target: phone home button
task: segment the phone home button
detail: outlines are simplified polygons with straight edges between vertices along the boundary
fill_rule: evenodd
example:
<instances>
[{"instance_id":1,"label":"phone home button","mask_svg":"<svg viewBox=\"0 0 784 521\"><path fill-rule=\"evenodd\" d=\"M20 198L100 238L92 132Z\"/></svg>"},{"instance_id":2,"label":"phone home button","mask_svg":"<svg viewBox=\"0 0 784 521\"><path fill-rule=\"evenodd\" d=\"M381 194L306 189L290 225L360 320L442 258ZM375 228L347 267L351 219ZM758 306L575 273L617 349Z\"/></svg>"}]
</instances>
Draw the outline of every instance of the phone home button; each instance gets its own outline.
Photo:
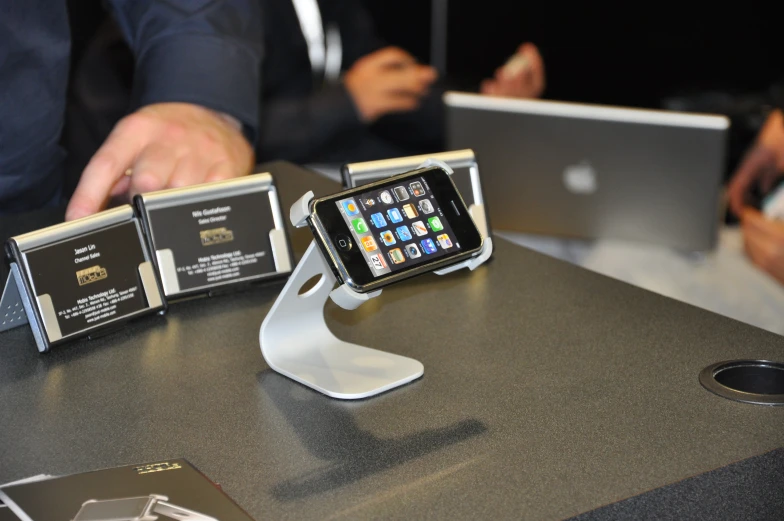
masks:
<instances>
[{"instance_id":1,"label":"phone home button","mask_svg":"<svg viewBox=\"0 0 784 521\"><path fill-rule=\"evenodd\" d=\"M334 237L334 242L337 248L343 252L347 252L351 250L353 246L352 241L350 237L344 234L336 234Z\"/></svg>"}]
</instances>

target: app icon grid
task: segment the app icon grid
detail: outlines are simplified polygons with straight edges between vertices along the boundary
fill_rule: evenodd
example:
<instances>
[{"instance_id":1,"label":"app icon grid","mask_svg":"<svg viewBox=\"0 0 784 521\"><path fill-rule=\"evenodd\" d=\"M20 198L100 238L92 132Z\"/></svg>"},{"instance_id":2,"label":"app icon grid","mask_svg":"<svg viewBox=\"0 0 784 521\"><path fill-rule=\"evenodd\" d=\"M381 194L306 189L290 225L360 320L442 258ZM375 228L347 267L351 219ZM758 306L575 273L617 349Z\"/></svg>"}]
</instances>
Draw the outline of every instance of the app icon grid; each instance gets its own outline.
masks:
<instances>
[{"instance_id":1,"label":"app icon grid","mask_svg":"<svg viewBox=\"0 0 784 521\"><path fill-rule=\"evenodd\" d=\"M378 272L390 272L393 266L404 267L413 263L424 262L434 255L447 253L454 248L450 229L433 197L429 195L423 183L415 181L409 183L361 195L357 198L344 199L338 203L343 208L345 218L349 221L351 229L362 246L363 254L371 267ZM362 207L356 204L357 199L362 203ZM366 213L362 213L363 207Z\"/></svg>"}]
</instances>

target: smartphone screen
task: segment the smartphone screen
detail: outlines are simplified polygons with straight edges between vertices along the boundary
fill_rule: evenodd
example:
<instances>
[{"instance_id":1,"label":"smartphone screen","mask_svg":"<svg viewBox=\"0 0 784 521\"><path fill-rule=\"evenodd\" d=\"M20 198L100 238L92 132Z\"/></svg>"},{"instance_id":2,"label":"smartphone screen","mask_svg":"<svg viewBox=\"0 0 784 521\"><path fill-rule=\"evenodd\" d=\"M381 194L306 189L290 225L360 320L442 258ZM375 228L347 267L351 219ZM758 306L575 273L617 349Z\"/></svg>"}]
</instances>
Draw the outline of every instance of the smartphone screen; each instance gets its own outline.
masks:
<instances>
[{"instance_id":1,"label":"smartphone screen","mask_svg":"<svg viewBox=\"0 0 784 521\"><path fill-rule=\"evenodd\" d=\"M440 204L423 176L399 182L397 186L372 190L339 200L335 203L350 231L356 245L364 257L374 276L378 277L412 266L445 256L449 253L462 251L460 246Z\"/></svg>"},{"instance_id":2,"label":"smartphone screen","mask_svg":"<svg viewBox=\"0 0 784 521\"><path fill-rule=\"evenodd\" d=\"M481 246L481 236L473 223L463 202L447 173L440 169L429 169L413 175L402 175L355 189L324 202L326 212L319 209L319 213L334 223L327 226L331 240L352 279L359 284L366 284L395 274L413 271L426 265L474 251Z\"/></svg>"}]
</instances>

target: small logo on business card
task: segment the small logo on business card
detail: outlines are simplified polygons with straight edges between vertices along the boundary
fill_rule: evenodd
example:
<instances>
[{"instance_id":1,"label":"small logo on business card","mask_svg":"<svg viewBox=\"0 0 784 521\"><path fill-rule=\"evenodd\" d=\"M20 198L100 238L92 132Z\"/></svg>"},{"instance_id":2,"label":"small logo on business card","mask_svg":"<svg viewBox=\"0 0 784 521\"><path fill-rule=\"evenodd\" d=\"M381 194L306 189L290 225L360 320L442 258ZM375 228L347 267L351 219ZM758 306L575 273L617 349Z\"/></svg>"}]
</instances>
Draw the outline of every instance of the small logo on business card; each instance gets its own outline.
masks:
<instances>
[{"instance_id":1,"label":"small logo on business card","mask_svg":"<svg viewBox=\"0 0 784 521\"><path fill-rule=\"evenodd\" d=\"M224 227L200 231L200 237L202 246L206 246L229 242L234 240L233 231Z\"/></svg>"},{"instance_id":2,"label":"small logo on business card","mask_svg":"<svg viewBox=\"0 0 784 521\"><path fill-rule=\"evenodd\" d=\"M77 271L76 275L79 285L81 286L105 279L108 277L106 269L98 265L96 265L89 268Z\"/></svg>"}]
</instances>

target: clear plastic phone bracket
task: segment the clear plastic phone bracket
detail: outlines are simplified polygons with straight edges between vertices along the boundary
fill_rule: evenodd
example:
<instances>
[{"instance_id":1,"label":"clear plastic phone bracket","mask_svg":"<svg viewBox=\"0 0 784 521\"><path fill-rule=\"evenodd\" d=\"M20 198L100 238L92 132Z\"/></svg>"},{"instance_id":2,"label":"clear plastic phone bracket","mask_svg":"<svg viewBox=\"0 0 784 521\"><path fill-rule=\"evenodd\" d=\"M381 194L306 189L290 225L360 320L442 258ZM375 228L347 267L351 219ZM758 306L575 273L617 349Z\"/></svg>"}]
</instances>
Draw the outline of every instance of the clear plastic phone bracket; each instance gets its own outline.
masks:
<instances>
[{"instance_id":1,"label":"clear plastic phone bracket","mask_svg":"<svg viewBox=\"0 0 784 521\"><path fill-rule=\"evenodd\" d=\"M343 284L334 289L336 279L314 240L308 248L264 320L260 329L260 344L263 357L273 370L328 396L340 399L359 399L373 396L415 380L423 375L424 367L418 360L342 341L329 330L324 315L324 307L329 297L343 309L353 310L371 298L380 295L381 290L365 294L355 292ZM476 256L434 272L441 275L465 268L472 270L486 261L492 254L492 238L486 237L482 252ZM291 207L290 218L295 227L305 227L313 192L308 192ZM300 295L300 290L306 282L318 275L322 275L315 286ZM452 173L451 169L441 161L427 160L420 168L437 165Z\"/></svg>"}]
</instances>

